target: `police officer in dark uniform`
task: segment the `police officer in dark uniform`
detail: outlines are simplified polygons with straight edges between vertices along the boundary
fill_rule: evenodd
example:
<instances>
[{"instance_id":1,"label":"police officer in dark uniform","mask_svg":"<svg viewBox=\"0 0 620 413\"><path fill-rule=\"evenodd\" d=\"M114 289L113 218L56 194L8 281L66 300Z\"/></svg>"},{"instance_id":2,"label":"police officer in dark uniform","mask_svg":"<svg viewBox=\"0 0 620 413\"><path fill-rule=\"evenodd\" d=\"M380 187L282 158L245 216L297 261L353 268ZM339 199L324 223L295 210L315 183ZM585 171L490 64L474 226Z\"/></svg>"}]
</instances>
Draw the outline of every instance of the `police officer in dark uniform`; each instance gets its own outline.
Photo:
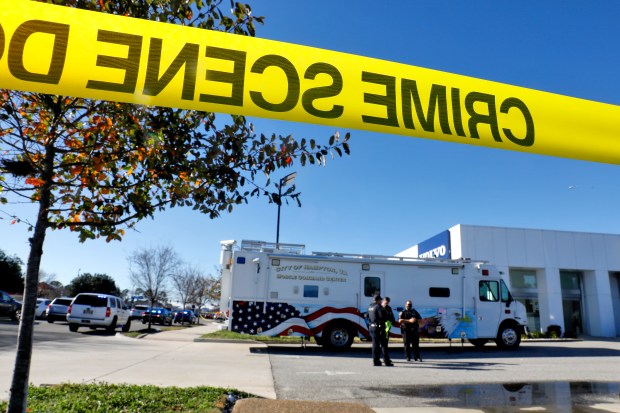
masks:
<instances>
[{"instance_id":1,"label":"police officer in dark uniform","mask_svg":"<svg viewBox=\"0 0 620 413\"><path fill-rule=\"evenodd\" d=\"M404 349L407 362L411 360L411 354L413 350L414 360L422 362L420 354L419 341L418 321L422 318L416 310L412 308L412 303L409 299L405 305L405 309L399 313L399 321L403 337Z\"/></svg>"},{"instance_id":2,"label":"police officer in dark uniform","mask_svg":"<svg viewBox=\"0 0 620 413\"><path fill-rule=\"evenodd\" d=\"M372 354L374 366L381 366L381 355L383 355L383 359L386 366L394 366L389 356L387 347L388 339L385 328L388 317L387 313L381 304L381 298L379 294L375 294L373 302L368 309L369 330L372 341Z\"/></svg>"}]
</instances>

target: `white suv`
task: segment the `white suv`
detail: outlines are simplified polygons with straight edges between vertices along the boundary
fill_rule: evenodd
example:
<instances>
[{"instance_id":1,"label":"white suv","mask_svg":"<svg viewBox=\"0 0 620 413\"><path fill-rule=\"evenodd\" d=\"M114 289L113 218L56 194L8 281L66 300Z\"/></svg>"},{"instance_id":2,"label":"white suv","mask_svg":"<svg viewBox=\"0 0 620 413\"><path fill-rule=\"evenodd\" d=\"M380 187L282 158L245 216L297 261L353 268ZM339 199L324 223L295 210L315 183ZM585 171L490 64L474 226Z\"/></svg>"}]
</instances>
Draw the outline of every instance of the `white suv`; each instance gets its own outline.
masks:
<instances>
[{"instance_id":1,"label":"white suv","mask_svg":"<svg viewBox=\"0 0 620 413\"><path fill-rule=\"evenodd\" d=\"M79 293L73 300L68 309L67 318L70 331L76 332L79 327L100 328L104 328L109 332L113 332L117 327L121 327L123 332L129 331L131 322L129 309L125 306L121 298L112 295L92 293Z\"/></svg>"}]
</instances>

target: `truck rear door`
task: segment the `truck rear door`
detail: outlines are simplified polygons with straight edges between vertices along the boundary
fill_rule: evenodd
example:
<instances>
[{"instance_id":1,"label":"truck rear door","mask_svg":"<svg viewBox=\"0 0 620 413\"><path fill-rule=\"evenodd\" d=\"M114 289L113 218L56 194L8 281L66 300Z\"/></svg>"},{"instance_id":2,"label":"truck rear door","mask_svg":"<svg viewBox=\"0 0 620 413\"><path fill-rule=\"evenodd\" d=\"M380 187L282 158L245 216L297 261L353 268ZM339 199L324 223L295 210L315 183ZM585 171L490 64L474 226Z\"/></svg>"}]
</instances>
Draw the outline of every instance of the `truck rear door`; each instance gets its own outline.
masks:
<instances>
[{"instance_id":1,"label":"truck rear door","mask_svg":"<svg viewBox=\"0 0 620 413\"><path fill-rule=\"evenodd\" d=\"M363 272L361 275L360 289L359 296L358 308L362 313L366 312L373 299L374 295L377 293L383 294L385 290L384 279L384 273L377 273Z\"/></svg>"}]
</instances>

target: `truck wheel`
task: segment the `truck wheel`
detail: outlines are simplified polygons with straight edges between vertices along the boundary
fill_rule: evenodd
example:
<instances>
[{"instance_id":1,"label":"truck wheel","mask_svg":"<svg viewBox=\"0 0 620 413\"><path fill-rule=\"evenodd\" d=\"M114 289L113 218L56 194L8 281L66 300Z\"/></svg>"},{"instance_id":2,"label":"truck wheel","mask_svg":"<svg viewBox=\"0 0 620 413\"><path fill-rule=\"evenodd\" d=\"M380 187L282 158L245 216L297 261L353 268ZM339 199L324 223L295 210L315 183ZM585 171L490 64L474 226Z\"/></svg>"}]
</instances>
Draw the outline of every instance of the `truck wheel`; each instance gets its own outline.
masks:
<instances>
[{"instance_id":1,"label":"truck wheel","mask_svg":"<svg viewBox=\"0 0 620 413\"><path fill-rule=\"evenodd\" d=\"M69 330L72 332L76 332L78 331L79 325L74 323L70 323L69 326Z\"/></svg>"},{"instance_id":2,"label":"truck wheel","mask_svg":"<svg viewBox=\"0 0 620 413\"><path fill-rule=\"evenodd\" d=\"M122 327L122 332L126 333L127 332L130 330L131 326L131 319L128 319L127 323Z\"/></svg>"},{"instance_id":3,"label":"truck wheel","mask_svg":"<svg viewBox=\"0 0 620 413\"><path fill-rule=\"evenodd\" d=\"M477 348L481 348L489 341L486 339L469 339L468 341Z\"/></svg>"},{"instance_id":4,"label":"truck wheel","mask_svg":"<svg viewBox=\"0 0 620 413\"><path fill-rule=\"evenodd\" d=\"M353 332L345 325L341 323L334 323L336 324L329 325L324 329L322 335L321 340L324 346L332 350L343 350L349 348L352 344L354 337Z\"/></svg>"},{"instance_id":5,"label":"truck wheel","mask_svg":"<svg viewBox=\"0 0 620 413\"><path fill-rule=\"evenodd\" d=\"M521 337L518 331L513 324L505 324L501 325L497 335L496 342L497 346L505 350L517 350L520 344Z\"/></svg>"}]
</instances>

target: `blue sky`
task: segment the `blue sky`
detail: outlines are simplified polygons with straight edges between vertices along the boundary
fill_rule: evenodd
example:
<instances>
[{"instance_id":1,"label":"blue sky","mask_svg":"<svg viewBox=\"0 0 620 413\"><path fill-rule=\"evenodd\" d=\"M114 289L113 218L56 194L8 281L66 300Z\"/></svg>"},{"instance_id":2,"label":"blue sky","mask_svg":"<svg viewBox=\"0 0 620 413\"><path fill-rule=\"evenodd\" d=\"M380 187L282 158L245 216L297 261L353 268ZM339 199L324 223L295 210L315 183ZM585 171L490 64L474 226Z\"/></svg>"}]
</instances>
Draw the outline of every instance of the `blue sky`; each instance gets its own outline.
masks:
<instances>
[{"instance_id":1,"label":"blue sky","mask_svg":"<svg viewBox=\"0 0 620 413\"><path fill-rule=\"evenodd\" d=\"M307 251L336 251L393 255L458 223L467 224L610 233L620 234L620 166L506 151L413 138L342 129L339 133L351 132L351 157L329 160L326 167L295 167L273 174L274 181L290 172L297 171L296 187L302 194L302 209L292 204L282 206L280 241L305 244ZM258 29L258 37L356 54L613 104L620 105L620 55L617 44L620 39L620 1L543 1L500 2L490 1L459 2L331 1L298 2L271 0L251 2L255 14L266 16L266 24ZM254 200L215 221L189 209L173 209L138 224L136 232L130 231L122 242L90 241L81 245L70 232L48 232L41 268L66 284L80 272L105 273L114 277L122 288L131 288L126 257L139 247L171 245L186 261L212 274L219 259L219 241L230 239L276 240L277 207L263 199ZM325 140L334 132L334 128L252 118L257 131ZM0 248L27 261L29 234L23 225L11 225L5 220L0 221ZM35 210L19 205L20 214L33 220Z\"/></svg>"}]
</instances>

